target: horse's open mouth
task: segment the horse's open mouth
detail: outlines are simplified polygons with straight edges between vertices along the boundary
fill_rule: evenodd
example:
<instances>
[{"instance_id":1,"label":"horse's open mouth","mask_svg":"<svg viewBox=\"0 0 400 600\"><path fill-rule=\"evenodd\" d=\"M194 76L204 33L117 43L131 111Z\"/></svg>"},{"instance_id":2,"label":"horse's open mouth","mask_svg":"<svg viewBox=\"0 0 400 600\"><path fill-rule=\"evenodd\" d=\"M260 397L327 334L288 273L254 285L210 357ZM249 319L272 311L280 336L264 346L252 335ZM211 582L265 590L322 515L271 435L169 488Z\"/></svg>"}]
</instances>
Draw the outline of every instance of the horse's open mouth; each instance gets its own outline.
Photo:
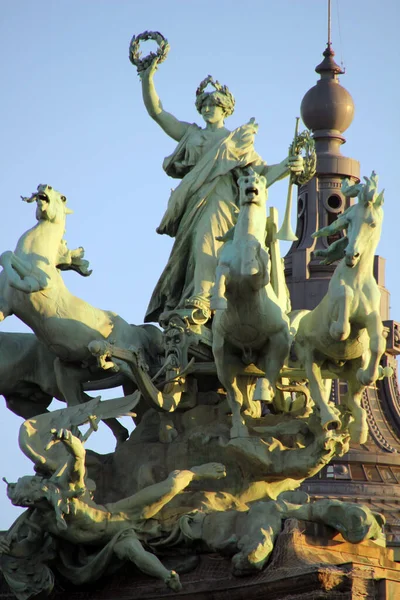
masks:
<instances>
[{"instance_id":1,"label":"horse's open mouth","mask_svg":"<svg viewBox=\"0 0 400 600\"><path fill-rule=\"evenodd\" d=\"M248 196L252 195L253 197L258 195L259 193L258 189L255 187L250 186L245 189L245 195Z\"/></svg>"},{"instance_id":2,"label":"horse's open mouth","mask_svg":"<svg viewBox=\"0 0 400 600\"><path fill-rule=\"evenodd\" d=\"M346 258L345 261L346 267L347 265L350 269L351 268L355 267L358 261L356 258Z\"/></svg>"}]
</instances>

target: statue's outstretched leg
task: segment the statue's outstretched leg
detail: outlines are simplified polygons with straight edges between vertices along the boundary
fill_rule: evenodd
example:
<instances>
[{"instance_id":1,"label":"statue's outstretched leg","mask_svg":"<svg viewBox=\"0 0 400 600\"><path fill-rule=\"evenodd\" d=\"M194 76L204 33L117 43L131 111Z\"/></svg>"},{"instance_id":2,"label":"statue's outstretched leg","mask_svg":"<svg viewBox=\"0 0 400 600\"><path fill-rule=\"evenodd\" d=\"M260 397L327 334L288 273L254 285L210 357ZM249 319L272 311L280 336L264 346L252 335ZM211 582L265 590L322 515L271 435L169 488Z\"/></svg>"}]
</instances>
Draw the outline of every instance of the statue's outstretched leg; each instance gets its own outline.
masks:
<instances>
[{"instance_id":1,"label":"statue's outstretched leg","mask_svg":"<svg viewBox=\"0 0 400 600\"><path fill-rule=\"evenodd\" d=\"M132 529L129 529L114 546L114 553L122 560L129 560L135 564L142 572L159 579L163 580L168 587L175 591L179 591L182 587L178 574L174 571L170 571L164 567L160 560L153 554L145 550Z\"/></svg>"}]
</instances>

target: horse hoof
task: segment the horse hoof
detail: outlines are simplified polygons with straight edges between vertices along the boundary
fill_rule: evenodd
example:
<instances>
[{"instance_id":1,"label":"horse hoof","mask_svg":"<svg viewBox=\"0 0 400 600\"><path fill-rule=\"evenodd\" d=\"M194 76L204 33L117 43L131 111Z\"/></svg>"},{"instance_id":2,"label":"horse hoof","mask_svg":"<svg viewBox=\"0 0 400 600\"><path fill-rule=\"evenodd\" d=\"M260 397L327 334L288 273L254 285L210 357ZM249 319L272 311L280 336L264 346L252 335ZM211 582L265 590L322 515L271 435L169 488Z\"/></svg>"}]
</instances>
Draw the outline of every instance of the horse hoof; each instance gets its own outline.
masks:
<instances>
[{"instance_id":1,"label":"horse hoof","mask_svg":"<svg viewBox=\"0 0 400 600\"><path fill-rule=\"evenodd\" d=\"M210 306L211 310L226 310L227 308L227 300L224 298L214 298L216 299L211 299Z\"/></svg>"},{"instance_id":2,"label":"horse hoof","mask_svg":"<svg viewBox=\"0 0 400 600\"><path fill-rule=\"evenodd\" d=\"M356 376L358 380L362 385L367 386L371 385L378 377L370 377L367 370L359 369Z\"/></svg>"},{"instance_id":3,"label":"horse hoof","mask_svg":"<svg viewBox=\"0 0 400 600\"><path fill-rule=\"evenodd\" d=\"M265 402L270 403L272 402L272 398L271 387L267 379L260 377L257 380L253 398L253 401L261 401Z\"/></svg>"},{"instance_id":4,"label":"horse hoof","mask_svg":"<svg viewBox=\"0 0 400 600\"><path fill-rule=\"evenodd\" d=\"M170 443L175 439L178 437L178 433L176 429L172 426L168 425L168 426L160 428L159 435L159 441L162 443Z\"/></svg>"},{"instance_id":5,"label":"horse hoof","mask_svg":"<svg viewBox=\"0 0 400 600\"><path fill-rule=\"evenodd\" d=\"M319 410L321 425L324 431L331 431L340 430L342 426L341 418L340 417L340 413L336 407L328 404L327 406L322 406Z\"/></svg>"},{"instance_id":6,"label":"horse hoof","mask_svg":"<svg viewBox=\"0 0 400 600\"><path fill-rule=\"evenodd\" d=\"M238 424L234 425L233 425L230 431L230 437L231 439L240 438L244 438L251 437L247 428L244 424L236 425Z\"/></svg>"},{"instance_id":7,"label":"horse hoof","mask_svg":"<svg viewBox=\"0 0 400 600\"><path fill-rule=\"evenodd\" d=\"M378 379L380 380L384 378L390 378L392 377L394 373L393 368L387 366L385 367L379 366L379 370Z\"/></svg>"}]
</instances>

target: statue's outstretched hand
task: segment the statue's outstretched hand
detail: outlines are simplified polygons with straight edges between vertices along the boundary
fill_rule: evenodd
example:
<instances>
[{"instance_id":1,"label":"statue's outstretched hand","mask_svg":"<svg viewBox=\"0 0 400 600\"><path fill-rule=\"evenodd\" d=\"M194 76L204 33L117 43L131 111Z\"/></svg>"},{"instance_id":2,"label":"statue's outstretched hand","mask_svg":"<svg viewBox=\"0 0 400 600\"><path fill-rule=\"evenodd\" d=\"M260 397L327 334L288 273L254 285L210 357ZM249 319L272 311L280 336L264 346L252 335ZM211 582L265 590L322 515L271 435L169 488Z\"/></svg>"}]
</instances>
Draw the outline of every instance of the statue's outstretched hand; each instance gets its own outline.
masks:
<instances>
[{"instance_id":1,"label":"statue's outstretched hand","mask_svg":"<svg viewBox=\"0 0 400 600\"><path fill-rule=\"evenodd\" d=\"M78 458L85 458L85 451L82 443L77 437L73 435L71 431L67 429L51 429L52 438L46 447L46 451L59 442L63 442L66 447Z\"/></svg>"},{"instance_id":2,"label":"statue's outstretched hand","mask_svg":"<svg viewBox=\"0 0 400 600\"><path fill-rule=\"evenodd\" d=\"M140 71L138 69L138 74L141 80L145 82L148 81L152 80L154 74L158 68L158 61L157 57L154 57L154 58L150 65L145 69Z\"/></svg>"},{"instance_id":3,"label":"statue's outstretched hand","mask_svg":"<svg viewBox=\"0 0 400 600\"><path fill-rule=\"evenodd\" d=\"M304 162L303 157L299 154L295 155L289 155L287 160L288 162L289 171L295 175L298 175L302 173L304 169Z\"/></svg>"}]
</instances>

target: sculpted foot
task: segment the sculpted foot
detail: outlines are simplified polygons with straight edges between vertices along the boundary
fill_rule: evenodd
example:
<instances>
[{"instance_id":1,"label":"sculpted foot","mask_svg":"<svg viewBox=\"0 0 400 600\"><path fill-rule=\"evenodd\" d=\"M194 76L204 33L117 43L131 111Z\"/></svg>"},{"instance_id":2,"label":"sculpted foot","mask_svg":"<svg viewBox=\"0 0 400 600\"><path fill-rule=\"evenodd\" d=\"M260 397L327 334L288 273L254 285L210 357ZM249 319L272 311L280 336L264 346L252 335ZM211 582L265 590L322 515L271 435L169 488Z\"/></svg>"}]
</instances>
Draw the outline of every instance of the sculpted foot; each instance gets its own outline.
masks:
<instances>
[{"instance_id":1,"label":"sculpted foot","mask_svg":"<svg viewBox=\"0 0 400 600\"><path fill-rule=\"evenodd\" d=\"M182 585L180 581L179 575L174 571L171 571L168 577L165 581L165 583L168 587L174 591L178 592L182 589Z\"/></svg>"},{"instance_id":2,"label":"sculpted foot","mask_svg":"<svg viewBox=\"0 0 400 600\"><path fill-rule=\"evenodd\" d=\"M224 478L226 475L226 470L224 465L220 463L208 463L203 465L193 467L190 469L195 475L194 479L196 480L205 478L218 479Z\"/></svg>"},{"instance_id":3,"label":"sculpted foot","mask_svg":"<svg viewBox=\"0 0 400 600\"><path fill-rule=\"evenodd\" d=\"M273 543L271 539L268 543L261 544L249 552L240 552L233 556L232 561L232 571L235 576L242 576L247 575L253 572L261 570L273 550Z\"/></svg>"}]
</instances>

